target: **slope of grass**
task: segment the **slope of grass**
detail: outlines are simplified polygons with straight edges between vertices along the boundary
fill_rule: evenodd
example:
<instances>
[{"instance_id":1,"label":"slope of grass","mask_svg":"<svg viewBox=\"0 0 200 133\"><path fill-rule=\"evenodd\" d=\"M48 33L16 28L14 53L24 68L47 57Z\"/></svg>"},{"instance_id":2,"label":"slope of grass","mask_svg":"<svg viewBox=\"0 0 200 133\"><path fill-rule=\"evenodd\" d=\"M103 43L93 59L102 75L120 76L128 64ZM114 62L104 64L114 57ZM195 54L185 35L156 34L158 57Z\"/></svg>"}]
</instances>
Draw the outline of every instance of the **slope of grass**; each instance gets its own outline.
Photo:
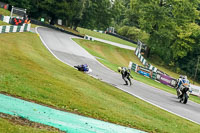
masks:
<instances>
[{"instance_id":1,"label":"slope of grass","mask_svg":"<svg viewBox=\"0 0 200 133\"><path fill-rule=\"evenodd\" d=\"M14 123L11 122L7 120L0 118L0 132L3 133L58 133L58 131L50 131L46 129L41 129L35 128L28 126L24 126Z\"/></svg>"},{"instance_id":2,"label":"slope of grass","mask_svg":"<svg viewBox=\"0 0 200 133\"><path fill-rule=\"evenodd\" d=\"M0 26L7 25L11 25L7 23L0 20Z\"/></svg>"},{"instance_id":3,"label":"slope of grass","mask_svg":"<svg viewBox=\"0 0 200 133\"><path fill-rule=\"evenodd\" d=\"M134 47L137 47L135 46L137 45L132 43L119 38L106 34L104 34L97 32L82 28L78 27L77 30L82 34L84 34L98 38L110 41L122 44Z\"/></svg>"},{"instance_id":4,"label":"slope of grass","mask_svg":"<svg viewBox=\"0 0 200 133\"><path fill-rule=\"evenodd\" d=\"M75 34L78 35L84 36L84 34L81 34L81 33L70 28L65 26L57 25L56 26L56 27L63 28L65 30Z\"/></svg>"},{"instance_id":5,"label":"slope of grass","mask_svg":"<svg viewBox=\"0 0 200 133\"><path fill-rule=\"evenodd\" d=\"M31 28L35 28L39 26L40 25L32 24L31 23Z\"/></svg>"},{"instance_id":6,"label":"slope of grass","mask_svg":"<svg viewBox=\"0 0 200 133\"><path fill-rule=\"evenodd\" d=\"M80 39L72 39L75 41L88 51L88 52L97 57L101 58L103 59L97 59L106 66L115 71L117 70L117 67L122 66L128 66L129 62L130 61L131 61L139 65L143 65L141 63L136 56L133 51L120 48L100 42L94 41L94 42L86 40ZM177 94L176 93L175 89L172 88L163 84L157 82L151 79L145 77L134 72L132 72L134 79L142 82L157 88L164 90L173 94ZM190 99L190 100L200 103L200 98L195 96L191 96ZM159 69L164 70L166 71L167 69L159 67Z\"/></svg>"},{"instance_id":7,"label":"slope of grass","mask_svg":"<svg viewBox=\"0 0 200 133\"><path fill-rule=\"evenodd\" d=\"M6 10L2 8L0 8L0 15L9 16L10 16L10 11Z\"/></svg>"},{"instance_id":8,"label":"slope of grass","mask_svg":"<svg viewBox=\"0 0 200 133\"><path fill-rule=\"evenodd\" d=\"M169 113L130 95L109 85L91 77L68 66L62 63L52 56L43 45L37 35L32 33L12 33L8 34L0 34L0 41L0 92L4 92L37 102L52 106L56 108L83 115L131 127L150 132L164 132L169 133L174 132L178 133L197 132L200 130L200 126L189 121L181 118ZM121 59L122 62L127 62L123 59Z\"/></svg>"}]
</instances>

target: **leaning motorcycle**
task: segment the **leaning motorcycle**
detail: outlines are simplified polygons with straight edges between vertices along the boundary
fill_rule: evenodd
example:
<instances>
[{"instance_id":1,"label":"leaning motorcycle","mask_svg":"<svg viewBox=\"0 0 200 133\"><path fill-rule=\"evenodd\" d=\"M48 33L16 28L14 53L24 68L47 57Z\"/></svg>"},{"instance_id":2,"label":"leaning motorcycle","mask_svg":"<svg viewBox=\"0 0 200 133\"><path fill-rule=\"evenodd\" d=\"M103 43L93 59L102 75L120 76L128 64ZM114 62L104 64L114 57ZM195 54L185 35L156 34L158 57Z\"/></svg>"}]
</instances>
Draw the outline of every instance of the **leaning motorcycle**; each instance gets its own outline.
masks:
<instances>
[{"instance_id":1,"label":"leaning motorcycle","mask_svg":"<svg viewBox=\"0 0 200 133\"><path fill-rule=\"evenodd\" d=\"M73 66L80 71L87 73L91 73L92 71L92 69L86 64L82 65Z\"/></svg>"},{"instance_id":2,"label":"leaning motorcycle","mask_svg":"<svg viewBox=\"0 0 200 133\"><path fill-rule=\"evenodd\" d=\"M189 83L183 83L180 88L180 91L181 95L179 96L180 102L184 103L185 105L187 103L190 93L190 87Z\"/></svg>"}]
</instances>

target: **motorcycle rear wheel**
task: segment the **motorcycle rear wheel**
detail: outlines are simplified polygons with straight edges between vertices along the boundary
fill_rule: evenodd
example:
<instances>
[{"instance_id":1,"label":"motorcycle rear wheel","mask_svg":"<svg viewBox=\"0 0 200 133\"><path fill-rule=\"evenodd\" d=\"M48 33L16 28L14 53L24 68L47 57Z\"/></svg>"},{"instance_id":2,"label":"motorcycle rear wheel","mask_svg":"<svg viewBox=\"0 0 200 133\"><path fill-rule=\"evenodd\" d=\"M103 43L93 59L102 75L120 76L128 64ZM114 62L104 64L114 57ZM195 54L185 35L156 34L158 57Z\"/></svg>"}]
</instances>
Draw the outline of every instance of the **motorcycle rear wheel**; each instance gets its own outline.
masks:
<instances>
[{"instance_id":1,"label":"motorcycle rear wheel","mask_svg":"<svg viewBox=\"0 0 200 133\"><path fill-rule=\"evenodd\" d=\"M186 104L188 100L188 96L185 92L183 95L183 103Z\"/></svg>"}]
</instances>

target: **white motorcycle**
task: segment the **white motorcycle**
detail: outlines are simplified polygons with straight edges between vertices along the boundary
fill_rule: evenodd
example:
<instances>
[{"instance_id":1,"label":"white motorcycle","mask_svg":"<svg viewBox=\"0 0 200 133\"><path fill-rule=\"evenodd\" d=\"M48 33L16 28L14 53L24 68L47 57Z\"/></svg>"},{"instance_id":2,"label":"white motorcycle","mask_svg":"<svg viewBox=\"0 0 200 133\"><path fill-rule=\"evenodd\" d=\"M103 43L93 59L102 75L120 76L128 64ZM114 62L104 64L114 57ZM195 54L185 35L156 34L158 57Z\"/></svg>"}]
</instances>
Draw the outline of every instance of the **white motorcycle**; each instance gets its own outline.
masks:
<instances>
[{"instance_id":1,"label":"white motorcycle","mask_svg":"<svg viewBox=\"0 0 200 133\"><path fill-rule=\"evenodd\" d=\"M189 83L183 83L180 87L180 97L179 95L180 102L184 103L185 105L187 103L190 93L190 87Z\"/></svg>"}]
</instances>

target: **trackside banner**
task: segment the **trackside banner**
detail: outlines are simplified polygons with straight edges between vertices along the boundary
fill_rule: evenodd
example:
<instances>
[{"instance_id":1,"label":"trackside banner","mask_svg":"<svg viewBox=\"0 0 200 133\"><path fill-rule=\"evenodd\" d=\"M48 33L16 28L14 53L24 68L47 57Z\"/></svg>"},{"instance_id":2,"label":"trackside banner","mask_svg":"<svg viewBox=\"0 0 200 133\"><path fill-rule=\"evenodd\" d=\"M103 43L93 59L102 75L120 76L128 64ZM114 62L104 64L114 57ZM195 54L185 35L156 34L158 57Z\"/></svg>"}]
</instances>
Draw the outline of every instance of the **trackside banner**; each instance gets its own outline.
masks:
<instances>
[{"instance_id":1,"label":"trackside banner","mask_svg":"<svg viewBox=\"0 0 200 133\"><path fill-rule=\"evenodd\" d=\"M157 76L157 80L166 85L168 85L174 87L176 86L177 82L177 80L169 76L162 74L158 74Z\"/></svg>"},{"instance_id":2,"label":"trackside banner","mask_svg":"<svg viewBox=\"0 0 200 133\"><path fill-rule=\"evenodd\" d=\"M191 85L192 93L191 94L198 96L200 96L200 87L198 86L192 85L191 83L190 87Z\"/></svg>"}]
</instances>

